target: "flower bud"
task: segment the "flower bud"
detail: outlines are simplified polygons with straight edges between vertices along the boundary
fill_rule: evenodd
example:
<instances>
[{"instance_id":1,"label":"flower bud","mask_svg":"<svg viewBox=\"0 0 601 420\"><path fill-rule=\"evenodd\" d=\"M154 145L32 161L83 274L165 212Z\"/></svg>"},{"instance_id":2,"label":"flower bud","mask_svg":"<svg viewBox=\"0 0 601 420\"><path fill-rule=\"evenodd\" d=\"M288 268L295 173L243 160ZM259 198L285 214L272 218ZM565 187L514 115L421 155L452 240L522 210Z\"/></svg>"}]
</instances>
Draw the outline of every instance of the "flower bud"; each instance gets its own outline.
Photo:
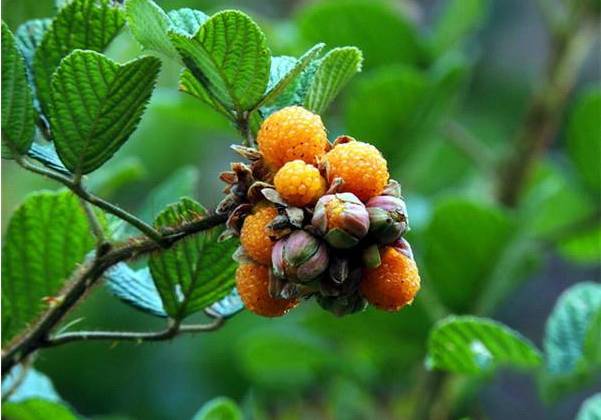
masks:
<instances>
[{"instance_id":1,"label":"flower bud","mask_svg":"<svg viewBox=\"0 0 601 420\"><path fill-rule=\"evenodd\" d=\"M352 295L336 297L330 296L317 296L317 302L322 308L340 317L346 315L362 311L367 307L367 301L357 293Z\"/></svg>"},{"instance_id":2,"label":"flower bud","mask_svg":"<svg viewBox=\"0 0 601 420\"><path fill-rule=\"evenodd\" d=\"M272 260L273 272L275 276L294 282L306 283L316 278L327 269L329 261L326 245L322 242L304 230L296 230L286 237L280 240L274 245L272 253Z\"/></svg>"},{"instance_id":3,"label":"flower bud","mask_svg":"<svg viewBox=\"0 0 601 420\"><path fill-rule=\"evenodd\" d=\"M413 252L411 246L407 240L403 238L401 238L394 242L395 243L390 244L390 247L394 248L409 258L413 260L414 260L414 257Z\"/></svg>"},{"instance_id":4,"label":"flower bud","mask_svg":"<svg viewBox=\"0 0 601 420\"><path fill-rule=\"evenodd\" d=\"M333 247L343 249L350 248L356 245L367 233L369 229L369 216L365 207L361 201L352 193L340 193L321 196L316 205L312 220L312 225L323 235L325 240Z\"/></svg>"},{"instance_id":5,"label":"flower bud","mask_svg":"<svg viewBox=\"0 0 601 420\"><path fill-rule=\"evenodd\" d=\"M380 244L388 244L400 238L403 233L408 229L406 205L402 199L392 196L381 195L373 198L368 201L366 205L369 214L370 224L369 234Z\"/></svg>"}]
</instances>

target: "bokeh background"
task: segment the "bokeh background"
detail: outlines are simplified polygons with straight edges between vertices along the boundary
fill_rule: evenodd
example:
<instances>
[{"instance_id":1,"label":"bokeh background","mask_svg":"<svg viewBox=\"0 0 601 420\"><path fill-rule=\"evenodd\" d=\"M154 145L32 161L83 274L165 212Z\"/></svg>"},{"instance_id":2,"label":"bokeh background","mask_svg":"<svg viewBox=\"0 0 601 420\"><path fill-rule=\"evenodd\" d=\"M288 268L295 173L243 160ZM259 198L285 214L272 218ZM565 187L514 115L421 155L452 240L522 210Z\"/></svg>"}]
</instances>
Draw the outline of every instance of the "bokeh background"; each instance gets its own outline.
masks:
<instances>
[{"instance_id":1,"label":"bokeh background","mask_svg":"<svg viewBox=\"0 0 601 420\"><path fill-rule=\"evenodd\" d=\"M451 308L456 312L467 311L470 295L491 271L502 271L509 291L487 314L518 330L540 346L545 320L560 292L577 281L601 281L598 236L551 241L565 224L599 205L599 196L583 186L564 148L571 113L589 89L599 84L599 44L595 46L579 77L549 154L537 163L520 207L506 210L494 202L494 167L489 163L507 154L533 92L540 84L548 52L548 36L534 1L515 0L491 1L485 11L474 16L478 28L456 41L432 30L447 1L334 1L252 0L243 1L165 0L157 2L167 10L183 7L197 8L208 14L227 8L239 8L254 17L265 31L274 55L299 55L314 42L325 41L329 46L358 45L365 54L364 71L355 77L323 118L332 137L344 133L375 143L387 156L393 176L401 182L408 204L413 229L409 237L423 269L424 283L452 290ZM51 377L60 395L81 414L94 418L187 419L206 401L221 394L237 400L252 416L267 415L282 419L309 418L358 419L405 418L423 392L423 366L428 330L439 314L424 296L410 308L391 315L372 310L338 320L313 304L304 305L284 319L267 320L242 312L216 333L176 338L172 343L142 344L79 343L41 352L36 367ZM189 193L209 208L219 201L222 187L216 176L234 157L227 145L239 142L235 129L205 105L177 91L178 66L165 61L157 90L138 130L106 167L90 176L89 184L101 195L150 220L167 203ZM494 419L571 419L582 400L600 384L549 405L543 405L531 376L505 372L474 384L465 399L469 414ZM478 246L451 249L443 256L433 254L434 244L448 239L436 227L459 200L489 211L491 219L504 218L508 232L536 232L525 242L512 242L522 257L501 268L496 258L470 271ZM128 308L101 287L71 315L79 328L159 329L159 321ZM42 188L57 189L57 185L17 168L12 162L2 162L2 230L6 228L10 214L29 192ZM2 0L2 17L13 30L26 19L53 16L53 0ZM112 44L107 55L121 62L142 52L126 29ZM460 217L457 228L477 244L485 235ZM435 59L423 54L424 44L438 50ZM465 138L482 146L466 152ZM471 12L459 9L459 20Z\"/></svg>"}]
</instances>

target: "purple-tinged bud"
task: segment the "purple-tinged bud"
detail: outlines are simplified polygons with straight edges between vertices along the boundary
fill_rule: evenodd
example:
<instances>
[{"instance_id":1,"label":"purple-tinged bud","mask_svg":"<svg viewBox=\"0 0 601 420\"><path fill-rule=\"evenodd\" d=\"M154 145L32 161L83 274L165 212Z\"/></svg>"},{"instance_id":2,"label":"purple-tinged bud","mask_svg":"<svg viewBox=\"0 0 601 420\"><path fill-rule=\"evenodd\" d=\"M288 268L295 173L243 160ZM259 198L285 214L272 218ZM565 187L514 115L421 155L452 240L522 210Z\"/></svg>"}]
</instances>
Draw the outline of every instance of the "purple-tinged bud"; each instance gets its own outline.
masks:
<instances>
[{"instance_id":1,"label":"purple-tinged bud","mask_svg":"<svg viewBox=\"0 0 601 420\"><path fill-rule=\"evenodd\" d=\"M392 196L382 195L373 198L368 201L366 205L370 221L370 226L369 233L379 244L388 244L400 238L403 233L407 230L408 224L406 205L402 199Z\"/></svg>"},{"instance_id":2,"label":"purple-tinged bud","mask_svg":"<svg viewBox=\"0 0 601 420\"><path fill-rule=\"evenodd\" d=\"M367 233L369 229L369 216L363 203L352 193L337 193L322 196L318 201L315 207L312 221L312 225L323 235L325 240L333 247L343 249L350 248L356 245Z\"/></svg>"},{"instance_id":3,"label":"purple-tinged bud","mask_svg":"<svg viewBox=\"0 0 601 420\"><path fill-rule=\"evenodd\" d=\"M399 183L395 180L391 179L387 185L385 187L382 193L382 195L391 196L401 198L401 188Z\"/></svg>"},{"instance_id":4,"label":"purple-tinged bud","mask_svg":"<svg viewBox=\"0 0 601 420\"><path fill-rule=\"evenodd\" d=\"M409 258L413 260L414 260L414 257L411 246L407 240L403 238L401 238L396 241L393 243L389 245Z\"/></svg>"},{"instance_id":5,"label":"purple-tinged bud","mask_svg":"<svg viewBox=\"0 0 601 420\"><path fill-rule=\"evenodd\" d=\"M278 241L274 246L272 252L272 262L273 272L275 276L294 282L306 283L314 279L323 273L327 269L329 261L326 245L321 241L304 230L298 230L293 232L288 236Z\"/></svg>"}]
</instances>

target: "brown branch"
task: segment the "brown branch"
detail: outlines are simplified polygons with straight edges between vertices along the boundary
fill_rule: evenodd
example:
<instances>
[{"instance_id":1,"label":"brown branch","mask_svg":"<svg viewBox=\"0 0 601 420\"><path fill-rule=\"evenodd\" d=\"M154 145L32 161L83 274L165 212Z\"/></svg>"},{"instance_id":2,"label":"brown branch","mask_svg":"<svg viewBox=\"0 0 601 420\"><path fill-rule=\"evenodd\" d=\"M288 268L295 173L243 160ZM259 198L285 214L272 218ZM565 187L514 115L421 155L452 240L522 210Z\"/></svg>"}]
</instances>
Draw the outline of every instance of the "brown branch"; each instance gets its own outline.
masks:
<instances>
[{"instance_id":1,"label":"brown branch","mask_svg":"<svg viewBox=\"0 0 601 420\"><path fill-rule=\"evenodd\" d=\"M80 179L74 179L44 167L32 163L21 157L15 161L22 167L37 174L45 176L62 184L68 188L76 195L87 202L114 215L127 222L158 243L162 241L160 233L150 225L140 219L117 206L98 197L86 190L81 184Z\"/></svg>"},{"instance_id":2,"label":"brown branch","mask_svg":"<svg viewBox=\"0 0 601 420\"><path fill-rule=\"evenodd\" d=\"M112 331L83 331L63 333L49 338L41 344L44 347L51 347L73 342L84 341L102 341L106 340L115 341L131 341L140 342L163 341L169 340L178 335L212 331L219 329L225 322L224 318L215 318L207 324L181 325L176 323L163 330L155 332Z\"/></svg>"},{"instance_id":3,"label":"brown branch","mask_svg":"<svg viewBox=\"0 0 601 420\"><path fill-rule=\"evenodd\" d=\"M190 235L206 230L224 223L227 215L213 214L200 219L172 228L163 230L161 244L152 239L145 237L135 238L120 246L116 246L105 254L83 264L72 276L57 298L58 303L46 311L29 330L9 343L6 349L2 351L2 375L6 374L13 366L38 349L47 345L50 333L64 318L67 313L78 304L90 289L102 276L106 270L117 263L125 261L168 247Z\"/></svg>"},{"instance_id":4,"label":"brown branch","mask_svg":"<svg viewBox=\"0 0 601 420\"><path fill-rule=\"evenodd\" d=\"M515 138L513 153L507 162L500 175L498 190L499 200L504 204L512 207L516 205L520 194L534 163L540 154L544 152L555 135L567 101L575 83L581 67L596 36L596 23L594 19L584 14L585 10L578 9L579 19L573 19L575 27L561 36L555 36L551 38L551 55L549 59L545 79L538 92L534 95L520 128Z\"/></svg>"}]
</instances>

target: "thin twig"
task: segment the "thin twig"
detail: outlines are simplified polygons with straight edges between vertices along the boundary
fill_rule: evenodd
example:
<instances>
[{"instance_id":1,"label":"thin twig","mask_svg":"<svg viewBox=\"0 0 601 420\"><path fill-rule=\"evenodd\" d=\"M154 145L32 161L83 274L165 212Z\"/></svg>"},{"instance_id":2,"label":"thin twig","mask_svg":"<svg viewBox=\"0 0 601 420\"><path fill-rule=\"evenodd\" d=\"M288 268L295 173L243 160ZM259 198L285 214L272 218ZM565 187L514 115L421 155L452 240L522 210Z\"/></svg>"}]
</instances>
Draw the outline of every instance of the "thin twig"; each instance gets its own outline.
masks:
<instances>
[{"instance_id":1,"label":"thin twig","mask_svg":"<svg viewBox=\"0 0 601 420\"><path fill-rule=\"evenodd\" d=\"M41 166L32 163L23 158L16 160L23 168L35 173L48 177L64 185L82 199L114 215L127 222L158 243L162 241L161 233L145 222L128 212L113 204L102 199L87 191L81 184L66 176Z\"/></svg>"},{"instance_id":2,"label":"thin twig","mask_svg":"<svg viewBox=\"0 0 601 420\"><path fill-rule=\"evenodd\" d=\"M106 240L102 226L90 203L81 198L79 198L87 218L90 225L91 230L96 239L97 243L96 250L97 255L101 255L105 253L108 249L110 247L110 243Z\"/></svg>"},{"instance_id":3,"label":"thin twig","mask_svg":"<svg viewBox=\"0 0 601 420\"><path fill-rule=\"evenodd\" d=\"M473 136L464 126L457 122L450 120L444 123L443 128L447 138L485 174L491 176L495 174L496 163L492 153L482 142Z\"/></svg>"},{"instance_id":4,"label":"thin twig","mask_svg":"<svg viewBox=\"0 0 601 420\"><path fill-rule=\"evenodd\" d=\"M249 112L239 112L236 120L236 124L239 131L242 137L242 143L244 146L251 147L254 145L254 139L250 128L250 124L249 120L250 116Z\"/></svg>"},{"instance_id":5,"label":"thin twig","mask_svg":"<svg viewBox=\"0 0 601 420\"><path fill-rule=\"evenodd\" d=\"M549 33L553 36L557 36L563 28L563 21L562 14L566 13L560 2L552 0L537 0L536 3L545 25L548 29Z\"/></svg>"},{"instance_id":6,"label":"thin twig","mask_svg":"<svg viewBox=\"0 0 601 420\"><path fill-rule=\"evenodd\" d=\"M164 230L161 244L147 237L132 238L120 246L116 245L105 254L83 264L66 283L65 287L57 296L57 304L49 309L25 332L11 341L2 351L2 375L6 374L13 366L44 345L48 338L49 333L63 320L67 313L81 301L88 291L103 275L106 270L118 263L125 261L160 250L164 247L168 247L190 235L209 229L222 224L226 221L228 215L212 214L197 220Z\"/></svg>"},{"instance_id":7,"label":"thin twig","mask_svg":"<svg viewBox=\"0 0 601 420\"><path fill-rule=\"evenodd\" d=\"M183 325L175 324L163 330L155 332L114 331L83 331L63 333L50 338L43 343L43 347L51 347L79 341L101 341L105 340L114 341L134 341L138 342L163 341L171 339L178 335L212 331L219 329L224 323L224 318L216 318L209 323L205 324Z\"/></svg>"},{"instance_id":8,"label":"thin twig","mask_svg":"<svg viewBox=\"0 0 601 420\"><path fill-rule=\"evenodd\" d=\"M579 72L597 33L596 24L589 16L581 16L583 10L576 8L574 12L580 18L571 18L573 28L565 32L564 36L551 38L552 44L547 73L544 82L538 92L534 96L515 139L513 153L508 160L499 179L498 197L500 201L504 204L512 207L516 205L524 184L536 159L548 146L555 134L569 95L572 90Z\"/></svg>"}]
</instances>

